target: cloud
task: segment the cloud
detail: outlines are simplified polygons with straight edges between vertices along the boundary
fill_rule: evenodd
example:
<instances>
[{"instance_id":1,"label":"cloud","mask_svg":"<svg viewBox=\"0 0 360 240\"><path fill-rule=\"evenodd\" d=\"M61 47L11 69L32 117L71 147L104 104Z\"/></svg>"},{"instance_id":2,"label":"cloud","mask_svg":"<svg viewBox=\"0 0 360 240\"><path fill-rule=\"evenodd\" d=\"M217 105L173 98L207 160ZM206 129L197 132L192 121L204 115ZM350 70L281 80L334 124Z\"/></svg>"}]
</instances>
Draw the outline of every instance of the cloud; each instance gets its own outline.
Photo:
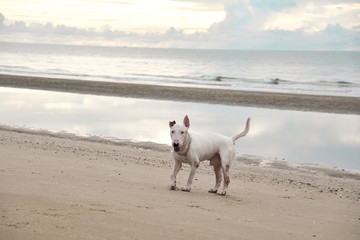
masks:
<instances>
[{"instance_id":1,"label":"cloud","mask_svg":"<svg viewBox=\"0 0 360 240\"><path fill-rule=\"evenodd\" d=\"M1 12L0 14L0 27L3 26L5 18L3 14Z\"/></svg>"},{"instance_id":2,"label":"cloud","mask_svg":"<svg viewBox=\"0 0 360 240\"><path fill-rule=\"evenodd\" d=\"M359 32L356 26L349 24L356 21L354 19L360 20L355 13L360 13L360 5L355 10L344 3L341 9L336 9L336 6L330 1L322 1L322 8L323 14L318 13L306 14L307 9L313 9L311 5L307 5L301 1L267 1L252 0L248 1L238 1L230 2L225 5L226 15L224 21L213 24L209 29L209 38L213 39L217 48L256 49L285 50L360 50ZM296 18L295 12L300 12L307 18ZM322 21L316 31L309 30L318 24L320 18ZM268 26L274 21L274 16L278 16L277 22L273 22L272 28ZM351 18L345 13L353 13ZM289 28L285 25L289 21ZM298 23L298 27L293 28ZM304 4L308 7L304 8Z\"/></svg>"},{"instance_id":3,"label":"cloud","mask_svg":"<svg viewBox=\"0 0 360 240\"><path fill-rule=\"evenodd\" d=\"M296 6L296 1L294 0L269 0L265 1L259 0L252 0L248 3L252 6L258 9L267 10L271 10L275 11L280 10L285 8L294 7Z\"/></svg>"},{"instance_id":4,"label":"cloud","mask_svg":"<svg viewBox=\"0 0 360 240\"><path fill-rule=\"evenodd\" d=\"M303 0L286 0L282 1L274 0L270 1L250 0L239 1L228 0L220 1L212 0L211 4L223 3L226 14L224 20L212 24L207 31L188 33L183 29L175 27L170 27L164 32L149 31L141 33L114 29L109 24L99 28L88 28L72 27L61 24L57 25L49 22L44 24L27 23L23 21L9 22L0 12L0 36L3 41L17 41L49 43L68 44L103 45L118 46L143 47L192 48L238 49L255 50L360 50L360 26L359 22L360 4L349 0L339 4L334 0L318 0L316 4ZM205 0L193 1L182 1L180 2L205 3Z\"/></svg>"},{"instance_id":5,"label":"cloud","mask_svg":"<svg viewBox=\"0 0 360 240\"><path fill-rule=\"evenodd\" d=\"M250 0L248 1L238 1L230 2L225 5L226 15L224 21L212 25L209 30L209 34L214 38L220 35L222 40L219 39L220 48L261 49L286 50L360 50L359 32L356 26L360 19L360 4L354 4L354 1L345 1L338 5L337 1L320 1L313 3L301 0L295 1L268 1ZM337 30L337 34L332 33Z\"/></svg>"},{"instance_id":6,"label":"cloud","mask_svg":"<svg viewBox=\"0 0 360 240\"><path fill-rule=\"evenodd\" d=\"M329 25L334 25L339 24L346 29L350 29L357 25L360 21L360 4L356 3L348 3L340 2L342 3L320 1L318 2L303 2L299 1L296 8L290 8L280 11L273 12L269 14L264 29L269 30L269 29L290 30L292 31L301 29L303 31L311 33L324 30Z\"/></svg>"}]
</instances>

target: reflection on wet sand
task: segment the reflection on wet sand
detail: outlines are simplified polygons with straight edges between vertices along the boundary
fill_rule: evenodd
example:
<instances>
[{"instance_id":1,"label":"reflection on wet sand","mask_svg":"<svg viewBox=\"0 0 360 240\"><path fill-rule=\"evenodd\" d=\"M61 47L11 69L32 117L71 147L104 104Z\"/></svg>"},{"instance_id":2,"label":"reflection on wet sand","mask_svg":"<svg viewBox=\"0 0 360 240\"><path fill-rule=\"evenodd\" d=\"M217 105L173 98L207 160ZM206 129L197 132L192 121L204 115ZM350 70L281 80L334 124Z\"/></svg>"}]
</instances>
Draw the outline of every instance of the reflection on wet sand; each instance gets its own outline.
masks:
<instances>
[{"instance_id":1,"label":"reflection on wet sand","mask_svg":"<svg viewBox=\"0 0 360 240\"><path fill-rule=\"evenodd\" d=\"M236 145L238 154L254 155L274 159L313 163L323 163L330 166L337 166L341 168L360 169L360 162L358 158L360 154L360 115L347 115L275 110L194 103L186 103L165 101L88 95L31 90L4 88L0 88L0 124L56 131L64 131L81 135L94 135L141 141L150 141L169 144L168 120L182 120L185 114L191 117L191 131L214 131L230 136L242 131L247 117L252 117L252 123L250 131L247 137L239 140Z\"/></svg>"}]
</instances>

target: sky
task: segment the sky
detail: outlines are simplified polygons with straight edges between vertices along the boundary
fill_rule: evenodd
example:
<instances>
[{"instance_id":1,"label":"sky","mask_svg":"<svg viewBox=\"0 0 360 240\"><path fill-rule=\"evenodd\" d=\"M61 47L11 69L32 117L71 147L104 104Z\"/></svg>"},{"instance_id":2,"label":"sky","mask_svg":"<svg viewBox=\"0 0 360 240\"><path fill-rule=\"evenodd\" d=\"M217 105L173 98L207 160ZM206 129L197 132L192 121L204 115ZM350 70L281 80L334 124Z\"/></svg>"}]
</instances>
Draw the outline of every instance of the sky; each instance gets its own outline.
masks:
<instances>
[{"instance_id":1,"label":"sky","mask_svg":"<svg viewBox=\"0 0 360 240\"><path fill-rule=\"evenodd\" d=\"M114 46L176 48L262 50L331 50L360 51L360 2L356 0L309 0L173 0L51 0L0 0L0 41L7 42L51 43L62 44Z\"/></svg>"}]
</instances>

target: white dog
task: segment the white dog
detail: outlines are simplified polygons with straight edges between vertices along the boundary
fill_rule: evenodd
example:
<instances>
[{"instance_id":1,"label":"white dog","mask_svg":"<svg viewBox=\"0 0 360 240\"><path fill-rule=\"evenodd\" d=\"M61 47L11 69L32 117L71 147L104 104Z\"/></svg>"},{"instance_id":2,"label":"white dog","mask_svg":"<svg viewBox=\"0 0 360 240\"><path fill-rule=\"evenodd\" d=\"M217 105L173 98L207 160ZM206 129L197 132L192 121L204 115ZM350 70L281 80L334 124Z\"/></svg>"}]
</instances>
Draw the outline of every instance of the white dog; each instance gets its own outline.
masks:
<instances>
[{"instance_id":1,"label":"white dog","mask_svg":"<svg viewBox=\"0 0 360 240\"><path fill-rule=\"evenodd\" d=\"M190 124L188 116L184 116L183 125L178 125L175 121L169 122L170 130L170 134L172 141L174 162L175 161L173 172L171 178L170 190L176 190L176 177L181 168L183 162L191 165L191 171L186 186L181 190L187 192L191 191L191 187L196 170L199 166L200 162L206 160L210 160L210 165L213 166L216 178L216 183L214 188L209 190L210 193L217 193L222 181L221 176L221 168L224 176L223 190L217 194L221 195L225 195L230 182L229 173L230 166L235 154L235 141L241 137L245 137L249 130L250 118L247 119L245 130L241 133L231 137L224 136L216 133L198 133L192 132L191 135L188 131Z\"/></svg>"}]
</instances>

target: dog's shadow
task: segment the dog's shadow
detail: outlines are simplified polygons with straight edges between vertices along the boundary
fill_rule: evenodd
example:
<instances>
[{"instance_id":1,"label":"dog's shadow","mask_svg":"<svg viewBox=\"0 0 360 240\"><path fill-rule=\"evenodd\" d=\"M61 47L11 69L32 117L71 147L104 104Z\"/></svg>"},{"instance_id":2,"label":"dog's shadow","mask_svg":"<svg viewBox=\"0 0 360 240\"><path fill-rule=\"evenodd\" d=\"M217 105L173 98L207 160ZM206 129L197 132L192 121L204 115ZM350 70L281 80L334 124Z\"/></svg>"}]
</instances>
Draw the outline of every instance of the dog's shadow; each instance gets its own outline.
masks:
<instances>
[{"instance_id":1,"label":"dog's shadow","mask_svg":"<svg viewBox=\"0 0 360 240\"><path fill-rule=\"evenodd\" d=\"M232 206L241 204L245 204L246 202L242 199L236 195L230 193L229 195L228 192L225 196L214 193L204 192L200 192L200 190L196 191L186 192L187 191L182 191L182 189L177 187L173 188L172 189L169 185L167 188L168 191L181 192L182 192L185 194L195 194L199 196L200 195L207 198L211 197L225 199L223 202L224 205Z\"/></svg>"}]
</instances>

